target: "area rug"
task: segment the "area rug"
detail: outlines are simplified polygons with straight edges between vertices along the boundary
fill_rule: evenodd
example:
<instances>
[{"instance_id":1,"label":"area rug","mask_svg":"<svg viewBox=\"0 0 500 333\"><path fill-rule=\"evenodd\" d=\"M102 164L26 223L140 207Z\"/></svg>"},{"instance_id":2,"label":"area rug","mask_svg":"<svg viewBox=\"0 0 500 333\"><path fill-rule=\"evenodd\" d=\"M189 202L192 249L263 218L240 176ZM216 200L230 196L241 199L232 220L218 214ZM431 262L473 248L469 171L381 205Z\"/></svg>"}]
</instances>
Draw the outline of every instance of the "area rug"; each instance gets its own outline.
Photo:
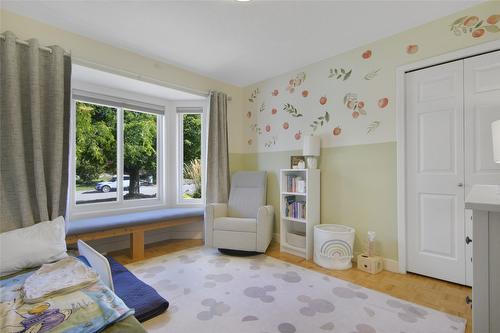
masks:
<instances>
[{"instance_id":1,"label":"area rug","mask_svg":"<svg viewBox=\"0 0 500 333\"><path fill-rule=\"evenodd\" d=\"M316 272L263 255L248 257L236 257L224 255L213 249L199 247L127 265L129 269L141 279L155 288L171 305L166 313L144 323L149 332L193 333L197 332L216 333L250 332L254 333L335 332L358 333L427 333L464 332L466 323L464 319L411 303Z\"/></svg>"}]
</instances>

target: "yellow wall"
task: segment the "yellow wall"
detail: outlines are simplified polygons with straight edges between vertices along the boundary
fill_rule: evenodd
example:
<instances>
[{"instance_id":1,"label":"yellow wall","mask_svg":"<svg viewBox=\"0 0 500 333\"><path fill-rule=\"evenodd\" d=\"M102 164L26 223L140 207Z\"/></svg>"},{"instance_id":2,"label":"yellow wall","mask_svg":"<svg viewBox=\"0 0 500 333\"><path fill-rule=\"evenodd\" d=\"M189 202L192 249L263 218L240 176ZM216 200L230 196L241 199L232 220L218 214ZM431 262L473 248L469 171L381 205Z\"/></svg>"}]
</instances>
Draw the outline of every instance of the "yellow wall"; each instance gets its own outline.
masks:
<instances>
[{"instance_id":1,"label":"yellow wall","mask_svg":"<svg viewBox=\"0 0 500 333\"><path fill-rule=\"evenodd\" d=\"M396 196L396 142L339 147L322 148L319 163L321 171L321 223L336 223L356 227L355 253L360 252L364 244L367 231L372 230L376 232L378 236L377 248L386 258L397 259ZM241 154L231 154L232 171L245 170L266 170L268 174L268 203L276 207L275 221L279 221L279 170L290 164L290 155L301 155L301 150L287 151ZM279 223L275 223L275 233L279 233Z\"/></svg>"},{"instance_id":2,"label":"yellow wall","mask_svg":"<svg viewBox=\"0 0 500 333\"><path fill-rule=\"evenodd\" d=\"M241 132L242 123L240 119L242 100L242 89L165 63L122 49L70 32L52 26L38 21L0 9L0 32L11 31L19 38L24 40L35 38L39 40L42 45L52 45L56 44L71 52L74 62L105 68L119 74L154 82L159 82L169 87L195 93L207 93L210 89L223 91L232 97L232 101L228 105L229 122L231 126L230 133L230 152L241 152L241 135L235 135Z\"/></svg>"}]
</instances>

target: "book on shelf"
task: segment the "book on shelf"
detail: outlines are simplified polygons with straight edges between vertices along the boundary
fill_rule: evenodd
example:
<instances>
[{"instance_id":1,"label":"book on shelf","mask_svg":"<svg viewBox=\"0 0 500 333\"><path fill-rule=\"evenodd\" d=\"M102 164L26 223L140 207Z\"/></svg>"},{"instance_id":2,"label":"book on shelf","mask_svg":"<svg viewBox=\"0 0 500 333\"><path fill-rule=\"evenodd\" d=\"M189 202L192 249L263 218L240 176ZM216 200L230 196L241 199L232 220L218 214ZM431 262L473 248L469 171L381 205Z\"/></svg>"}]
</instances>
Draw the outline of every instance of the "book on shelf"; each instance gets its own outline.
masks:
<instances>
[{"instance_id":1,"label":"book on shelf","mask_svg":"<svg viewBox=\"0 0 500 333\"><path fill-rule=\"evenodd\" d=\"M301 200L297 200L293 197L289 197L285 198L285 216L290 218L299 219L306 219L306 202Z\"/></svg>"},{"instance_id":2,"label":"book on shelf","mask_svg":"<svg viewBox=\"0 0 500 333\"><path fill-rule=\"evenodd\" d=\"M305 191L305 181L302 176L287 175L287 192L304 193Z\"/></svg>"}]
</instances>

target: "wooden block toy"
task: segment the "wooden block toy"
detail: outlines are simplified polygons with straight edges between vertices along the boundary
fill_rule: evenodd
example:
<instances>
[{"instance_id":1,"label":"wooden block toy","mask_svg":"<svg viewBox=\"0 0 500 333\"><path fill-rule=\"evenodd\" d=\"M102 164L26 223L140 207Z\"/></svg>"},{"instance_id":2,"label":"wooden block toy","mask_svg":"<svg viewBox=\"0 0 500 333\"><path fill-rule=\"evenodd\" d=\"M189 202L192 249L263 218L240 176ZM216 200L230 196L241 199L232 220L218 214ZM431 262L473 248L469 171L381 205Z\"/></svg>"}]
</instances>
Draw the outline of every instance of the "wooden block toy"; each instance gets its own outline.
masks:
<instances>
[{"instance_id":1,"label":"wooden block toy","mask_svg":"<svg viewBox=\"0 0 500 333\"><path fill-rule=\"evenodd\" d=\"M375 274L383 270L383 262L382 257L377 256L369 257L368 255L364 254L360 254L357 258L357 266L360 270L373 274Z\"/></svg>"}]
</instances>

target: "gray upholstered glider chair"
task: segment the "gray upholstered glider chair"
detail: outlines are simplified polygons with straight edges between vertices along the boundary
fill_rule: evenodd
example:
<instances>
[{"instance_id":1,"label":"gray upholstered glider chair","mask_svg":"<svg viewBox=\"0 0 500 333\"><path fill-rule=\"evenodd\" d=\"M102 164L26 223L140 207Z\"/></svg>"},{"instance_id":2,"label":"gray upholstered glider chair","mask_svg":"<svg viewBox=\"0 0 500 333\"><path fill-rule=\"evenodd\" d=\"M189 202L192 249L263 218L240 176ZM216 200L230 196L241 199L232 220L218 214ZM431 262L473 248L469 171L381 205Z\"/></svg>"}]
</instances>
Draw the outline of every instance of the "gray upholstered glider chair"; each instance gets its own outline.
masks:
<instances>
[{"instance_id":1,"label":"gray upholstered glider chair","mask_svg":"<svg viewBox=\"0 0 500 333\"><path fill-rule=\"evenodd\" d=\"M223 249L237 250L246 251L265 252L270 242L272 237L274 214L274 208L266 204L266 191L267 177L266 172L237 172L232 175L230 194L228 203L222 203L208 204L205 211L205 242L207 246Z\"/></svg>"}]
</instances>

